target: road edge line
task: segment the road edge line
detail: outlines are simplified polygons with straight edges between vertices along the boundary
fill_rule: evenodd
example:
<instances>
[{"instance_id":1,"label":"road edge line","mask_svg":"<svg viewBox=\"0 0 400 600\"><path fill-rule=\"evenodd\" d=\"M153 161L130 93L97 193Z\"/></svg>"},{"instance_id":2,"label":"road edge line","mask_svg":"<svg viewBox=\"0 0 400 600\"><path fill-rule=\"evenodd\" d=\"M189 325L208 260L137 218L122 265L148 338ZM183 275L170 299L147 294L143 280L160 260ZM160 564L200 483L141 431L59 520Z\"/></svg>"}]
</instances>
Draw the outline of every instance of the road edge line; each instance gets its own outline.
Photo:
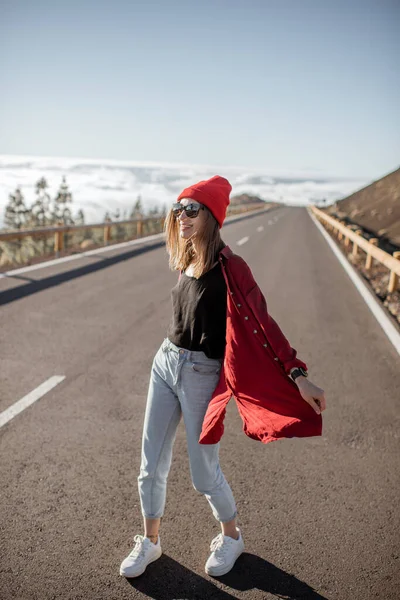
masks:
<instances>
[{"instance_id":1,"label":"road edge line","mask_svg":"<svg viewBox=\"0 0 400 600\"><path fill-rule=\"evenodd\" d=\"M307 212L312 220L326 240L337 258L347 273L379 324L399 355L400 355L400 334L390 320L374 295L368 288L356 270L341 252L324 228L311 211L307 207Z\"/></svg>"}]
</instances>

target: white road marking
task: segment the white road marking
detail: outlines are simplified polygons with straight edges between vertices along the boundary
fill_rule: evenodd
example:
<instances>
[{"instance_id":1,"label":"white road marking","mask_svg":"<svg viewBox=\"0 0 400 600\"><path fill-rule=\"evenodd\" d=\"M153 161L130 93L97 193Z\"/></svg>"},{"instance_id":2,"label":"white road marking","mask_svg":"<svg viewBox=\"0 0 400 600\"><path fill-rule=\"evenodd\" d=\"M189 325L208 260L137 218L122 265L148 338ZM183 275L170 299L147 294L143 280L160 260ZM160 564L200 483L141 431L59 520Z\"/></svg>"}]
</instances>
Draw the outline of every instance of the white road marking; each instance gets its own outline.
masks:
<instances>
[{"instance_id":1,"label":"white road marking","mask_svg":"<svg viewBox=\"0 0 400 600\"><path fill-rule=\"evenodd\" d=\"M264 230L264 227L263 226L259 226L258 228L257 226L257 231L260 232Z\"/></svg>"},{"instance_id":2,"label":"white road marking","mask_svg":"<svg viewBox=\"0 0 400 600\"><path fill-rule=\"evenodd\" d=\"M241 238L237 243L237 245L241 246L242 245L247 242L250 238L247 236L248 237Z\"/></svg>"},{"instance_id":3,"label":"white road marking","mask_svg":"<svg viewBox=\"0 0 400 600\"><path fill-rule=\"evenodd\" d=\"M397 351L400 355L400 334L384 311L375 297L367 287L353 266L347 260L338 248L328 233L310 210L307 210L310 216L330 246L335 255L347 273L362 297L382 328L386 335Z\"/></svg>"},{"instance_id":4,"label":"white road marking","mask_svg":"<svg viewBox=\"0 0 400 600\"><path fill-rule=\"evenodd\" d=\"M18 414L38 400L66 378L64 376L53 376L51 377L14 404L4 411L0 413L0 428L12 419Z\"/></svg>"}]
</instances>

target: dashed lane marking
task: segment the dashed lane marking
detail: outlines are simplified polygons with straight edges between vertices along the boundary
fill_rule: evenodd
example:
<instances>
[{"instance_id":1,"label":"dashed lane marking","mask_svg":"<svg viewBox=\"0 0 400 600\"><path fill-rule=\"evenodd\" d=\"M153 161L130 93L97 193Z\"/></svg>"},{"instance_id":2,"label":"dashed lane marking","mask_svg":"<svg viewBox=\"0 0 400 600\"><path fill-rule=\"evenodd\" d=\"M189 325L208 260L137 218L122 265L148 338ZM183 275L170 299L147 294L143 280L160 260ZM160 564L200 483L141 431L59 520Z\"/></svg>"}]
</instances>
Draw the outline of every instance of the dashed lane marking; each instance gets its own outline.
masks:
<instances>
[{"instance_id":1,"label":"dashed lane marking","mask_svg":"<svg viewBox=\"0 0 400 600\"><path fill-rule=\"evenodd\" d=\"M51 377L18 401L4 411L0 413L0 428L3 426L24 410L42 397L66 378L63 376L53 376Z\"/></svg>"},{"instance_id":2,"label":"dashed lane marking","mask_svg":"<svg viewBox=\"0 0 400 600\"><path fill-rule=\"evenodd\" d=\"M237 245L241 246L242 245L244 244L250 239L249 236L241 238L238 242L237 240Z\"/></svg>"}]
</instances>

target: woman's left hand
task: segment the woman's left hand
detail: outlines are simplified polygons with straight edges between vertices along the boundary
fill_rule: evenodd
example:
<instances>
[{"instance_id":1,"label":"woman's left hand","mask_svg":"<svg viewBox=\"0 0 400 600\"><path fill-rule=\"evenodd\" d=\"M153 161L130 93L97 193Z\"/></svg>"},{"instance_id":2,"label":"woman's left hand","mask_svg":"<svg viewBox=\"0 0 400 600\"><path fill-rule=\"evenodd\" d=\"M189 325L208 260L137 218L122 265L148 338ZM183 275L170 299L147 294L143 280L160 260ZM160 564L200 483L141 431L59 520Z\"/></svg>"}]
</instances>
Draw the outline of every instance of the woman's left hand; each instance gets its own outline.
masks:
<instances>
[{"instance_id":1,"label":"woman's left hand","mask_svg":"<svg viewBox=\"0 0 400 600\"><path fill-rule=\"evenodd\" d=\"M310 380L302 376L296 378L296 382L301 395L311 406L317 414L319 414L326 409L326 404L325 393L323 389L313 384Z\"/></svg>"}]
</instances>

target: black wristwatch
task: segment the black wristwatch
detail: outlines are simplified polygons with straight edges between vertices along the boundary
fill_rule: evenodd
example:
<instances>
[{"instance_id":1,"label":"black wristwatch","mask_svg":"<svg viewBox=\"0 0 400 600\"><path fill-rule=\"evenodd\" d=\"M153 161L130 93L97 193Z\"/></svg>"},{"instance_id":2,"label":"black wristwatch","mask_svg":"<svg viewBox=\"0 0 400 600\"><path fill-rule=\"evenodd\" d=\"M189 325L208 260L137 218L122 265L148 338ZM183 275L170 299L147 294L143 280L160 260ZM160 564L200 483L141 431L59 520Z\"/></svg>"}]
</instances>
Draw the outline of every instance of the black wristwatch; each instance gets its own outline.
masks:
<instances>
[{"instance_id":1,"label":"black wristwatch","mask_svg":"<svg viewBox=\"0 0 400 600\"><path fill-rule=\"evenodd\" d=\"M303 368L301 367L299 367L295 369L290 373L290 377L295 381L295 380L298 376L302 375L306 377L308 376L308 372Z\"/></svg>"}]
</instances>

